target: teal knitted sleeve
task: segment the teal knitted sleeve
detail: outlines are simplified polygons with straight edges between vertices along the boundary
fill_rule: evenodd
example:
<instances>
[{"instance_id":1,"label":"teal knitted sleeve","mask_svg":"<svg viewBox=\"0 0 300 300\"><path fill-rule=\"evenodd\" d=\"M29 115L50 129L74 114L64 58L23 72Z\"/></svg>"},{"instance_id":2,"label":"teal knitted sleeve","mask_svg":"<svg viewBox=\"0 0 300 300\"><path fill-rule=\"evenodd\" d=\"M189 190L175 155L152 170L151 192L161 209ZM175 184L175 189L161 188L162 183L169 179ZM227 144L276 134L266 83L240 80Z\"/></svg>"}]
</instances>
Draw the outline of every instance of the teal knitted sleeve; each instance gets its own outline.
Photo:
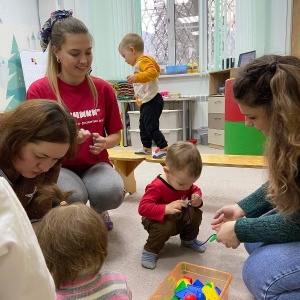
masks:
<instances>
[{"instance_id":1,"label":"teal knitted sleeve","mask_svg":"<svg viewBox=\"0 0 300 300\"><path fill-rule=\"evenodd\" d=\"M237 203L243 210L248 218L257 217L262 215L272 209L272 207L270 203L266 200L267 190L267 183L265 183L259 188L254 192L242 200Z\"/></svg>"},{"instance_id":2,"label":"teal knitted sleeve","mask_svg":"<svg viewBox=\"0 0 300 300\"><path fill-rule=\"evenodd\" d=\"M299 211L289 218L285 218L282 214L278 213L262 216L273 208L271 204L268 202L266 197L267 193L267 183L265 183L257 190L242 200L237 203L244 211L246 217L238 219L235 225L235 232L240 242L252 242L275 243L282 243L300 241L300 211ZM300 186L300 172L296 176L295 180Z\"/></svg>"},{"instance_id":3,"label":"teal knitted sleeve","mask_svg":"<svg viewBox=\"0 0 300 300\"><path fill-rule=\"evenodd\" d=\"M279 213L274 214L256 218L241 218L236 221L235 228L235 232L240 242L252 242L275 243L284 243L289 242L300 241L300 211L289 219L284 219L283 215Z\"/></svg>"}]
</instances>

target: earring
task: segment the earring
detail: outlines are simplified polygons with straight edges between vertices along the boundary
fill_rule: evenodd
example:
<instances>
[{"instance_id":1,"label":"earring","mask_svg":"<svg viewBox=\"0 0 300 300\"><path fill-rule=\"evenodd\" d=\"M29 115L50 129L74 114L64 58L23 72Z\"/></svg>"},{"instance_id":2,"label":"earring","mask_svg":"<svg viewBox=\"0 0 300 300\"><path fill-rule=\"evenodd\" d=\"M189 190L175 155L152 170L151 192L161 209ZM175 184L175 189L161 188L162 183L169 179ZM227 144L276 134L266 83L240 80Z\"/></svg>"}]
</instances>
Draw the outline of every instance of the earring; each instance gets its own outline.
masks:
<instances>
[{"instance_id":1,"label":"earring","mask_svg":"<svg viewBox=\"0 0 300 300\"><path fill-rule=\"evenodd\" d=\"M60 64L61 62L60 58L57 57L57 63Z\"/></svg>"}]
</instances>

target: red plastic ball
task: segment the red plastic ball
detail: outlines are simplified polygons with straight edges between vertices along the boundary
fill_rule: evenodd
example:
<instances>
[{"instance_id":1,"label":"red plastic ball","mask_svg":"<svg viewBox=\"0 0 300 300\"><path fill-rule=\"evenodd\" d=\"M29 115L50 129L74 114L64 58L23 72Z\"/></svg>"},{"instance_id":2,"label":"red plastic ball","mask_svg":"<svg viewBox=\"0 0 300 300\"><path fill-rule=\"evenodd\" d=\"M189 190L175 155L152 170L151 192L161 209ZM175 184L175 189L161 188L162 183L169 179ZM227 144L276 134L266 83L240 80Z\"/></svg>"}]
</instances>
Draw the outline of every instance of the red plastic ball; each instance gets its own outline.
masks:
<instances>
[{"instance_id":1,"label":"red plastic ball","mask_svg":"<svg viewBox=\"0 0 300 300\"><path fill-rule=\"evenodd\" d=\"M193 294L187 294L184 298L184 300L197 300L197 297Z\"/></svg>"}]
</instances>

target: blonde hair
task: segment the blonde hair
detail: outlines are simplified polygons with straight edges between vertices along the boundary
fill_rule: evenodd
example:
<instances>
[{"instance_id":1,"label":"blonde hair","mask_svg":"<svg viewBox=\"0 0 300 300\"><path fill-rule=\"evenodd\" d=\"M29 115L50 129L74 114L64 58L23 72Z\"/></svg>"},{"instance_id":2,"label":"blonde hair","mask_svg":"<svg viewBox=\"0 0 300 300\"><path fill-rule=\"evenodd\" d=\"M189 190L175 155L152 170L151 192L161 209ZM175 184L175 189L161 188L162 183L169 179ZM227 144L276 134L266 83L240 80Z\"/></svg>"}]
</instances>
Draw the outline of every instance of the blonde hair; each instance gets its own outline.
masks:
<instances>
[{"instance_id":1,"label":"blonde hair","mask_svg":"<svg viewBox=\"0 0 300 300\"><path fill-rule=\"evenodd\" d=\"M136 51L143 52L144 50L144 42L141 36L137 34L133 33L128 33L130 34L125 35L119 45L119 49L123 49L123 48L127 49L131 47L133 47Z\"/></svg>"},{"instance_id":2,"label":"blonde hair","mask_svg":"<svg viewBox=\"0 0 300 300\"><path fill-rule=\"evenodd\" d=\"M195 178L199 178L201 174L202 170L202 161L201 156L199 151L195 145L189 142L180 141L173 144L168 148L165 161L166 166L172 170L179 171L185 170L188 176Z\"/></svg>"},{"instance_id":3,"label":"blonde hair","mask_svg":"<svg viewBox=\"0 0 300 300\"><path fill-rule=\"evenodd\" d=\"M35 227L35 231L47 265L49 270L53 277L56 287L59 288L66 284L71 283L79 279L83 276L94 276L99 272L107 255L108 235L104 222L99 214L91 208L82 203L76 203L66 206L58 206L49 211Z\"/></svg>"},{"instance_id":4,"label":"blonde hair","mask_svg":"<svg viewBox=\"0 0 300 300\"><path fill-rule=\"evenodd\" d=\"M51 29L51 38L49 44L48 60L47 64L46 75L48 78L50 85L56 96L59 102L63 102L63 99L61 97L58 86L58 79L57 74L61 72L61 66L58 62L56 57L53 51L53 46L58 50L60 50L62 46L66 41L66 34L89 34L91 41L93 41L92 37L84 23L75 17L69 16L69 17L56 20ZM96 104L97 104L98 100L98 93L94 83L90 75L86 73L86 78L88 82L92 95Z\"/></svg>"},{"instance_id":5,"label":"blonde hair","mask_svg":"<svg viewBox=\"0 0 300 300\"><path fill-rule=\"evenodd\" d=\"M251 107L260 107L265 108L270 126L267 138L267 144L265 152L268 166L269 179L268 188L268 199L278 210L287 216L297 212L300 208L300 189L295 179L299 175L300 159L300 123L299 119L300 113L300 59L293 56L266 55L252 61L241 70L234 83L234 96L238 102Z\"/></svg>"}]
</instances>

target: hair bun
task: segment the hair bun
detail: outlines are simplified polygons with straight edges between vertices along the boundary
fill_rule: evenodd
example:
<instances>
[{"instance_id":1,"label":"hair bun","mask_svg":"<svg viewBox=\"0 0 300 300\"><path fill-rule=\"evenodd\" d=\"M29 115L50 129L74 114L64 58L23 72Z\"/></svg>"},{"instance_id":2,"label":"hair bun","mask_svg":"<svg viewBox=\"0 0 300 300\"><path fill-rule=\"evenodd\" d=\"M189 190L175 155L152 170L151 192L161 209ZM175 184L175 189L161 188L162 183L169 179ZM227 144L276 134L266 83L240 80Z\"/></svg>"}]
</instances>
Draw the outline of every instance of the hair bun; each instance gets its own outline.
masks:
<instances>
[{"instance_id":1,"label":"hair bun","mask_svg":"<svg viewBox=\"0 0 300 300\"><path fill-rule=\"evenodd\" d=\"M56 21L60 19L71 17L73 14L73 10L71 9L69 10L58 10L51 13L50 17L45 23L42 28L40 32L41 37L40 44L43 51L44 52L45 52L50 41L51 37L51 33L52 27L55 22Z\"/></svg>"}]
</instances>

